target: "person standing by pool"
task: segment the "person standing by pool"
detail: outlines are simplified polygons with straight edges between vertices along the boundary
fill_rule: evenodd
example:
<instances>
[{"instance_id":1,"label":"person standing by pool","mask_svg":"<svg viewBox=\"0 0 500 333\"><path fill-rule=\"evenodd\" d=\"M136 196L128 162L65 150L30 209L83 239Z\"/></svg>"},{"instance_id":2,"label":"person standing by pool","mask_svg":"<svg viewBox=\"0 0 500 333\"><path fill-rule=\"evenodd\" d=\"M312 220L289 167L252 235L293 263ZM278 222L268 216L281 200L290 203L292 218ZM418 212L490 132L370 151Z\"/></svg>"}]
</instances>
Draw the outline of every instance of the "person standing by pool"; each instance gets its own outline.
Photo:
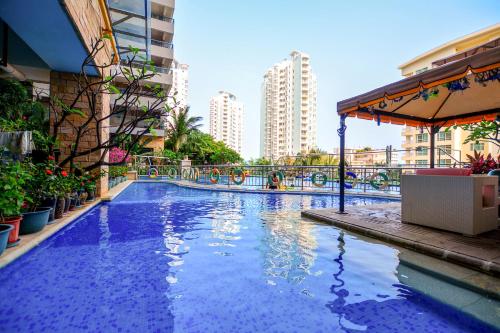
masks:
<instances>
[{"instance_id":1,"label":"person standing by pool","mask_svg":"<svg viewBox=\"0 0 500 333\"><path fill-rule=\"evenodd\" d=\"M271 182L271 184L269 184L269 189L275 190L273 189L278 189L279 182L279 178L278 178L276 173L274 172L273 171Z\"/></svg>"}]
</instances>

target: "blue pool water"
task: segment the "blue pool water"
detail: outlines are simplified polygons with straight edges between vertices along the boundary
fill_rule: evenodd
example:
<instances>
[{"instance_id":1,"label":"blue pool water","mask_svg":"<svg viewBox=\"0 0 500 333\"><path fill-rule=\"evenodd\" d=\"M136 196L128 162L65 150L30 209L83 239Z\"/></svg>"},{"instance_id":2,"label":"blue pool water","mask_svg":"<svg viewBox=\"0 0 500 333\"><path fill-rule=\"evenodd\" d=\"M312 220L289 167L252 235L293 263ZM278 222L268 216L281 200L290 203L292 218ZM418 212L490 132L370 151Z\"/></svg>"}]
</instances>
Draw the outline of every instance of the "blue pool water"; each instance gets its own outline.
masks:
<instances>
[{"instance_id":1,"label":"blue pool water","mask_svg":"<svg viewBox=\"0 0 500 333\"><path fill-rule=\"evenodd\" d=\"M336 203L336 196L312 196L215 192L182 188L162 183L134 183L113 202L100 205L28 253L0 271L0 332L399 332L497 332L494 328L416 291L401 281L398 274L403 268L398 259L398 251L390 246L368 242L335 228L300 218L300 209L312 207L333 207ZM361 205L383 201L382 199L350 198L348 204Z\"/></svg>"}]
</instances>

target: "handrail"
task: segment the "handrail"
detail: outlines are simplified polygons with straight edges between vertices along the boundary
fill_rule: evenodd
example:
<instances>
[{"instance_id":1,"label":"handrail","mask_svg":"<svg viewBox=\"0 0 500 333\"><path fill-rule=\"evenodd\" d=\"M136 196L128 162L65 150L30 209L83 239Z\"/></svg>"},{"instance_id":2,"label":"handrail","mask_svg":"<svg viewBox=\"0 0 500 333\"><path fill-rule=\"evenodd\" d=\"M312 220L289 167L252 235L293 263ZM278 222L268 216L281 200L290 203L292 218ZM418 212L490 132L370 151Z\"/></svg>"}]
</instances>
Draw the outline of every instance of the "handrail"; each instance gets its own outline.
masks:
<instances>
[{"instance_id":1,"label":"handrail","mask_svg":"<svg viewBox=\"0 0 500 333\"><path fill-rule=\"evenodd\" d=\"M154 15L152 12L151 17L162 21L173 23L174 23L174 19L171 17L155 14Z\"/></svg>"},{"instance_id":2,"label":"handrail","mask_svg":"<svg viewBox=\"0 0 500 333\"><path fill-rule=\"evenodd\" d=\"M99 0L99 5L104 21L104 23L105 27L102 32L103 36L106 34L109 35L110 40L111 44L114 54L113 60L113 64L117 64L119 61L118 52L115 39L114 38L112 26L110 16L109 18L109 13L105 0Z\"/></svg>"},{"instance_id":3,"label":"handrail","mask_svg":"<svg viewBox=\"0 0 500 333\"><path fill-rule=\"evenodd\" d=\"M161 47L173 49L173 43L169 42L163 41L152 39L151 38L151 43L152 45L161 46Z\"/></svg>"}]
</instances>

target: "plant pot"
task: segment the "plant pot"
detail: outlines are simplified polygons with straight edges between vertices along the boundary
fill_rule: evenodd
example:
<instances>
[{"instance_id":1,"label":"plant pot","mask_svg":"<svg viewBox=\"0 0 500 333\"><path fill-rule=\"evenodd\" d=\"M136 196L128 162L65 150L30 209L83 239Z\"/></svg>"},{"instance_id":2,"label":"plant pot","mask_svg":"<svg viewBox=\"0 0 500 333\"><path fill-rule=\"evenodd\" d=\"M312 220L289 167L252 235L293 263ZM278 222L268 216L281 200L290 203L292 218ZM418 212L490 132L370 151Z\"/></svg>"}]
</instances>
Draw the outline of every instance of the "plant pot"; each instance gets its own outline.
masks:
<instances>
[{"instance_id":1,"label":"plant pot","mask_svg":"<svg viewBox=\"0 0 500 333\"><path fill-rule=\"evenodd\" d=\"M76 199L72 196L70 199L70 206L69 210L72 211L76 210L75 209L76 203Z\"/></svg>"},{"instance_id":2,"label":"plant pot","mask_svg":"<svg viewBox=\"0 0 500 333\"><path fill-rule=\"evenodd\" d=\"M70 208L71 198L69 197L65 197L65 200L64 213L67 213L68 212Z\"/></svg>"},{"instance_id":3,"label":"plant pot","mask_svg":"<svg viewBox=\"0 0 500 333\"><path fill-rule=\"evenodd\" d=\"M88 195L86 191L85 191L81 193L79 199L80 197L80 201L82 205L84 204L86 200Z\"/></svg>"},{"instance_id":4,"label":"plant pot","mask_svg":"<svg viewBox=\"0 0 500 333\"><path fill-rule=\"evenodd\" d=\"M87 201L94 201L95 199L95 190L91 190L87 191L88 195L87 197Z\"/></svg>"},{"instance_id":5,"label":"plant pot","mask_svg":"<svg viewBox=\"0 0 500 333\"><path fill-rule=\"evenodd\" d=\"M9 234L7 247L17 246L19 239L19 235L20 223L22 219L22 216L17 216L15 217L7 217L0 223L11 225L13 228L10 232Z\"/></svg>"},{"instance_id":6,"label":"plant pot","mask_svg":"<svg viewBox=\"0 0 500 333\"><path fill-rule=\"evenodd\" d=\"M20 235L35 233L41 231L47 224L49 219L50 211L53 209L50 207L40 207L34 212L27 212L22 214L23 219L20 225Z\"/></svg>"},{"instance_id":7,"label":"plant pot","mask_svg":"<svg viewBox=\"0 0 500 333\"><path fill-rule=\"evenodd\" d=\"M4 224L0 224L0 255L3 253L7 246L8 242L9 235L12 230L13 230L13 226L12 225Z\"/></svg>"},{"instance_id":8,"label":"plant pot","mask_svg":"<svg viewBox=\"0 0 500 333\"><path fill-rule=\"evenodd\" d=\"M42 202L42 206L45 207L51 207L52 209L49 215L49 224L54 221L55 217L54 215L57 201L55 197L51 197L53 198L45 198Z\"/></svg>"},{"instance_id":9,"label":"plant pot","mask_svg":"<svg viewBox=\"0 0 500 333\"><path fill-rule=\"evenodd\" d=\"M55 218L58 219L62 218L64 213L65 203L65 198L63 197L59 198L57 198L57 201L55 211Z\"/></svg>"}]
</instances>

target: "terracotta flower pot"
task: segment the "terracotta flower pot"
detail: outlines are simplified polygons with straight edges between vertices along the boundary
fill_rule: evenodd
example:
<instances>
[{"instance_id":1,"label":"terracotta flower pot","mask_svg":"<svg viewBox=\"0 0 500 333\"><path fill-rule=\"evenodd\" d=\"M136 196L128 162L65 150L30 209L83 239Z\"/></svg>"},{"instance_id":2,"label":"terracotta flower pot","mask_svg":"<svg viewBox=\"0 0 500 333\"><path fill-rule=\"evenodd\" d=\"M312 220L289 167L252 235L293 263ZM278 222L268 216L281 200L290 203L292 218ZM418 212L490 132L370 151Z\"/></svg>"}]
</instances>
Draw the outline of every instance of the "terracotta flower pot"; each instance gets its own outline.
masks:
<instances>
[{"instance_id":1,"label":"terracotta flower pot","mask_svg":"<svg viewBox=\"0 0 500 333\"><path fill-rule=\"evenodd\" d=\"M58 219L62 218L64 213L65 201L64 197L60 197L62 198L57 198L57 200L55 212L55 218Z\"/></svg>"},{"instance_id":2,"label":"terracotta flower pot","mask_svg":"<svg viewBox=\"0 0 500 333\"><path fill-rule=\"evenodd\" d=\"M0 222L3 224L7 224L13 226L13 228L10 232L8 239L8 243L7 247L16 246L19 240L19 235L20 223L22 219L22 216L17 216L13 217L7 217L2 221Z\"/></svg>"}]
</instances>

